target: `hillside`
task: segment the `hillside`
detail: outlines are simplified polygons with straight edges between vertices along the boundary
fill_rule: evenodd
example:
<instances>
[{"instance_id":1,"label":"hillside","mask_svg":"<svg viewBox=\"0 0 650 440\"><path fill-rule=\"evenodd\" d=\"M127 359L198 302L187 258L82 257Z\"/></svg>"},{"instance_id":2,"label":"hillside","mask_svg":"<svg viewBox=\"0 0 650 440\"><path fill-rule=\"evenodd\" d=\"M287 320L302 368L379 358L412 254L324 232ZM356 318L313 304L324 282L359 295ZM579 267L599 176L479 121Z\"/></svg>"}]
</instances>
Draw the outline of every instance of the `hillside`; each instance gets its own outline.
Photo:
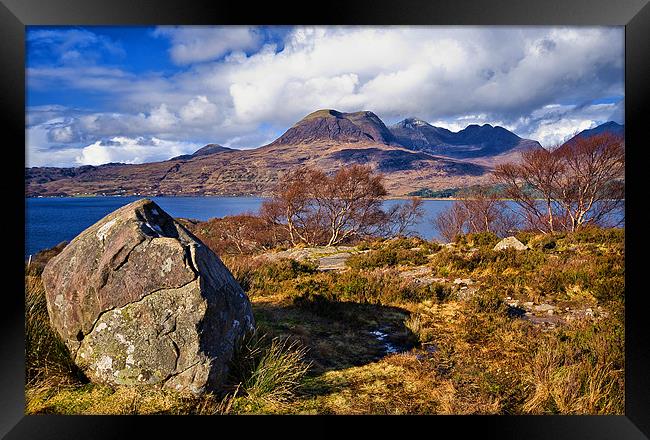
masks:
<instances>
[{"instance_id":1,"label":"hillside","mask_svg":"<svg viewBox=\"0 0 650 440\"><path fill-rule=\"evenodd\" d=\"M453 132L443 128L433 126L426 122L416 118L408 118L391 126L390 129L396 140L402 145L411 149L458 159L487 159L489 163L495 162L490 160L496 156L501 156L533 148L543 148L537 141L522 138L502 127L487 124L481 125L472 124L457 132Z\"/></svg>"},{"instance_id":2,"label":"hillside","mask_svg":"<svg viewBox=\"0 0 650 440\"><path fill-rule=\"evenodd\" d=\"M587 129L580 132L575 135L562 144L559 148L565 148L574 144L576 140L582 138L586 138L597 135L604 134L609 134L613 136L618 137L624 138L625 134L625 126L612 121L610 121L605 123L591 129Z\"/></svg>"},{"instance_id":3,"label":"hillside","mask_svg":"<svg viewBox=\"0 0 650 440\"><path fill-rule=\"evenodd\" d=\"M520 151L530 148L542 148L536 141L524 139L501 127L471 125L456 133L434 126L415 118L410 118L388 128L372 111L344 113L333 110L319 110L304 117L273 142L255 149L241 151L210 143L192 154L179 156L165 161L140 164L110 164L72 168L34 167L25 169L26 196L123 195L269 195L285 173L296 167L313 166L329 172L351 164L367 164L385 175L385 184L390 196L401 196L426 188L433 190L469 186L486 182L491 168L499 163L517 160Z\"/></svg>"}]
</instances>

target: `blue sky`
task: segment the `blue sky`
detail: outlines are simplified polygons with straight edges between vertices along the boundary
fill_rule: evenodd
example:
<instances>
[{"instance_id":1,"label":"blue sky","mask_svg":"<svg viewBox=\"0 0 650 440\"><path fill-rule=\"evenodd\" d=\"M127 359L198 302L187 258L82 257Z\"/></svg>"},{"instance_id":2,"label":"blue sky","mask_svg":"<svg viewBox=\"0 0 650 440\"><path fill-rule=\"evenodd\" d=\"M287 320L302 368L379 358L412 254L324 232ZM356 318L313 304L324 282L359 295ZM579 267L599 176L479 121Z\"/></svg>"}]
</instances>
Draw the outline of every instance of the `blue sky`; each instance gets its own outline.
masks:
<instances>
[{"instance_id":1,"label":"blue sky","mask_svg":"<svg viewBox=\"0 0 650 440\"><path fill-rule=\"evenodd\" d=\"M255 148L273 140L303 116L322 107L346 111L373 110L387 125L412 115L455 131L473 123L501 125L524 137L538 140L545 146L556 144L578 131L612 120L624 123L624 35L622 27L301 27L279 26L255 27L233 26L209 27L57 27L29 26L26 33L27 104L26 115L26 166L74 166L112 162L138 163L160 160L191 152L210 142L237 148Z\"/></svg>"}]
</instances>

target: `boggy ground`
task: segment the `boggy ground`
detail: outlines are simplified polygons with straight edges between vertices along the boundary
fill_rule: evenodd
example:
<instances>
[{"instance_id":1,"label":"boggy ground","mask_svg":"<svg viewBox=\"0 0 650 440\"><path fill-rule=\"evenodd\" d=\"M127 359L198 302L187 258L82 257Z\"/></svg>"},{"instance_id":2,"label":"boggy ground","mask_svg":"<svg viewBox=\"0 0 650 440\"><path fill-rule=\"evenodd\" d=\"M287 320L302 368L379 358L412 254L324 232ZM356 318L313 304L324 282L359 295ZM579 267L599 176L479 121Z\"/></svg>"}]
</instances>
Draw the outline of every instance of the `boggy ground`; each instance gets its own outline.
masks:
<instances>
[{"instance_id":1,"label":"boggy ground","mask_svg":"<svg viewBox=\"0 0 650 440\"><path fill-rule=\"evenodd\" d=\"M290 251L302 261L273 256L222 257L251 299L259 334L234 363L232 384L220 395L197 398L181 396L155 389L110 388L86 383L64 357L54 358L46 369L34 359L27 389L27 413L182 413L205 414L242 413L316 414L624 414L624 231L619 229L593 229L570 234L540 235L521 232L518 237L530 250L492 250L498 239L489 234L463 236L447 246L416 239L396 239L362 243L353 249L345 248L344 265L318 267L323 251ZM38 303L38 277L32 274L28 280L28 304ZM47 347L55 354L56 343L34 338L30 347Z\"/></svg>"}]
</instances>

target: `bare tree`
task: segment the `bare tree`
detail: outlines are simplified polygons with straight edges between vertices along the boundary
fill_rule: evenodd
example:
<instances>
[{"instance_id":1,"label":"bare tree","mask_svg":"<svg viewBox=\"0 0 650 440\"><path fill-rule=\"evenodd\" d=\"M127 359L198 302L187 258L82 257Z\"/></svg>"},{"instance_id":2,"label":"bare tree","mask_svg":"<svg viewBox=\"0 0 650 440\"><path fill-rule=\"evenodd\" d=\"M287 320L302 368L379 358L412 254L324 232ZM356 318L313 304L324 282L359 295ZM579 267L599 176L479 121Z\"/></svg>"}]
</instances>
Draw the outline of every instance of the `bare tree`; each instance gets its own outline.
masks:
<instances>
[{"instance_id":1,"label":"bare tree","mask_svg":"<svg viewBox=\"0 0 650 440\"><path fill-rule=\"evenodd\" d=\"M565 211L568 220L567 227L572 231L579 229L589 224L600 225L615 210L621 207L624 201L624 188L625 166L624 141L619 137L607 133L596 136L577 138L570 145L566 145L554 152L563 165L562 171L558 176L553 187L553 196Z\"/></svg>"},{"instance_id":2,"label":"bare tree","mask_svg":"<svg viewBox=\"0 0 650 440\"><path fill-rule=\"evenodd\" d=\"M369 166L353 165L330 176L318 170L305 168L289 173L277 190L272 200L264 203L261 210L262 216L282 225L287 229L291 241L295 246L299 241L309 245L323 244L329 246L337 245L354 237L360 237L371 235L379 230L386 220L386 215L381 208L386 191L383 185L383 176L373 174Z\"/></svg>"},{"instance_id":3,"label":"bare tree","mask_svg":"<svg viewBox=\"0 0 650 440\"><path fill-rule=\"evenodd\" d=\"M432 219L432 224L439 232L443 239L449 242L453 241L455 237L465 233L468 215L466 209L455 201L450 208L439 213Z\"/></svg>"},{"instance_id":4,"label":"bare tree","mask_svg":"<svg viewBox=\"0 0 650 440\"><path fill-rule=\"evenodd\" d=\"M390 236L407 236L411 234L410 228L416 224L424 216L423 203L422 199L417 197L411 197L408 201L394 205L387 210L386 214L387 218L385 235Z\"/></svg>"},{"instance_id":5,"label":"bare tree","mask_svg":"<svg viewBox=\"0 0 650 440\"><path fill-rule=\"evenodd\" d=\"M325 219L329 233L328 246L336 245L353 236L362 236L371 235L378 230L386 219L382 207L383 199L387 194L386 190L383 185L383 176L373 174L369 166L354 165L350 167L341 169L330 178L319 172L319 181L321 185L316 184L314 188L314 195Z\"/></svg>"},{"instance_id":6,"label":"bare tree","mask_svg":"<svg viewBox=\"0 0 650 440\"><path fill-rule=\"evenodd\" d=\"M511 232L514 228L516 223L511 211L501 197L496 191L485 187L479 187L462 192L458 202L465 210L467 214L467 230L472 233L481 232L492 232L499 236L503 236Z\"/></svg>"},{"instance_id":7,"label":"bare tree","mask_svg":"<svg viewBox=\"0 0 650 440\"><path fill-rule=\"evenodd\" d=\"M522 152L521 163L498 165L494 172L494 179L505 186L505 195L518 204L529 228L536 229L542 232L552 232L556 230L576 230L588 224L603 225L610 214L621 207L624 199L624 142L622 138L607 133L589 137L581 137L552 151L538 150Z\"/></svg>"},{"instance_id":8,"label":"bare tree","mask_svg":"<svg viewBox=\"0 0 650 440\"><path fill-rule=\"evenodd\" d=\"M468 233L491 232L499 236L504 236L512 232L516 227L516 221L513 214L506 204L495 191L484 187L479 187L466 190L460 193L459 199L455 201L449 209L438 214L433 220L433 224L447 241L451 241L456 235Z\"/></svg>"},{"instance_id":9,"label":"bare tree","mask_svg":"<svg viewBox=\"0 0 650 440\"><path fill-rule=\"evenodd\" d=\"M563 172L564 166L553 153L545 149L539 150L529 150L521 153L521 162L517 164L503 164L496 167L493 174L496 180L505 185L504 195L518 204L529 228L539 230L543 232L553 232L556 227L556 216L553 200L553 193L557 177ZM538 202L541 198L543 203Z\"/></svg>"},{"instance_id":10,"label":"bare tree","mask_svg":"<svg viewBox=\"0 0 650 440\"><path fill-rule=\"evenodd\" d=\"M291 242L294 247L300 242L311 245L321 242L326 233L323 226L323 216L321 210L313 196L313 187L322 184L322 179L326 177L321 172L307 168L300 168L287 173L277 188L272 199L263 203L259 215L272 223L282 225L287 231Z\"/></svg>"}]
</instances>

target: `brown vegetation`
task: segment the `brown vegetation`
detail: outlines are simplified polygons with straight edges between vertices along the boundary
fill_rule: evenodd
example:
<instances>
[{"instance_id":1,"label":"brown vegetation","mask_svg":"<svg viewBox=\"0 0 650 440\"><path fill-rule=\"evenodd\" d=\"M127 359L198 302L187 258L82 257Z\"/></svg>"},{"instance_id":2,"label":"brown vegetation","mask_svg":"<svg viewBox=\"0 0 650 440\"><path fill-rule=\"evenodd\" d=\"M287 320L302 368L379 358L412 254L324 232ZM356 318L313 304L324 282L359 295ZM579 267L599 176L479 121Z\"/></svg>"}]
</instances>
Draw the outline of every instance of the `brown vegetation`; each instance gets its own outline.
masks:
<instances>
[{"instance_id":1,"label":"brown vegetation","mask_svg":"<svg viewBox=\"0 0 650 440\"><path fill-rule=\"evenodd\" d=\"M354 165L329 176L321 171L313 169L301 169L288 175L286 179L276 192L273 200L264 203L262 210L263 217L274 223L284 225L294 246L299 242L312 246L322 244L333 246L355 237L364 237L378 232L387 219L381 208L384 197L387 193L382 183L382 176L373 174L369 166Z\"/></svg>"},{"instance_id":2,"label":"brown vegetation","mask_svg":"<svg viewBox=\"0 0 650 440\"><path fill-rule=\"evenodd\" d=\"M492 251L496 236L485 232L457 237L453 246L442 246L419 239L376 240L360 244L368 252L350 260L351 269L321 273L312 265L291 260L268 261L250 256L234 255L223 259L252 299L258 333L243 341L234 360L231 381L221 394L195 398L153 388L105 387L75 379L67 360L47 350L48 369L41 377L48 380L31 381L27 389L27 413L106 414L248 414L252 413L327 414L624 414L624 231L617 229L584 228L572 233L538 234L523 231L516 236L531 248L527 251ZM523 318L507 299L556 304L557 318L566 322L546 327ZM40 317L42 326L29 326L28 339L49 326L44 316L28 308L29 319ZM473 279L478 287L471 295L451 281L455 278ZM404 275L415 270L438 280L430 283ZM36 357L28 357L28 368L43 370ZM39 296L35 277L27 285L28 291ZM388 335L384 343L372 335L378 328ZM386 341L403 352L391 354L386 352ZM54 383L54 372L67 380Z\"/></svg>"},{"instance_id":3,"label":"brown vegetation","mask_svg":"<svg viewBox=\"0 0 650 440\"><path fill-rule=\"evenodd\" d=\"M521 207L528 228L545 232L567 230L574 231L589 225L607 226L610 214L622 206L624 194L625 156L623 139L610 134L602 134L589 137L576 137L572 142L552 151L538 150L523 152L520 164L504 164L496 167L494 174L496 180L505 185L505 195L515 201Z\"/></svg>"},{"instance_id":4,"label":"brown vegetation","mask_svg":"<svg viewBox=\"0 0 650 440\"><path fill-rule=\"evenodd\" d=\"M511 233L516 228L516 220L505 203L496 192L481 187L463 191L449 209L440 213L432 219L433 226L437 229L443 238L449 242L459 235L484 232L493 233L499 236L504 236Z\"/></svg>"},{"instance_id":5,"label":"brown vegetation","mask_svg":"<svg viewBox=\"0 0 650 440\"><path fill-rule=\"evenodd\" d=\"M214 218L207 221L194 224L185 224L197 237L218 255L230 255L234 254L247 255L265 251L290 244L288 235L285 229L267 220L266 218L250 214L242 214L240 215L226 216L222 218Z\"/></svg>"},{"instance_id":6,"label":"brown vegetation","mask_svg":"<svg viewBox=\"0 0 650 440\"><path fill-rule=\"evenodd\" d=\"M330 175L318 170L307 168L301 168L287 174L284 182L276 188L273 198L263 204L258 218L247 217L248 224L254 222L259 226L247 234L255 237L261 234L269 239L265 246L277 245L286 240L293 246L300 244L311 246L334 246L376 236L397 236L410 234L409 229L423 216L422 201L415 197L404 203L394 205L386 211L381 208L387 193L383 185L383 175L374 173L369 166L354 165ZM230 234L233 241L244 241L243 237ZM247 225L236 225L237 230L245 229ZM263 233L260 228L268 228Z\"/></svg>"}]
</instances>

